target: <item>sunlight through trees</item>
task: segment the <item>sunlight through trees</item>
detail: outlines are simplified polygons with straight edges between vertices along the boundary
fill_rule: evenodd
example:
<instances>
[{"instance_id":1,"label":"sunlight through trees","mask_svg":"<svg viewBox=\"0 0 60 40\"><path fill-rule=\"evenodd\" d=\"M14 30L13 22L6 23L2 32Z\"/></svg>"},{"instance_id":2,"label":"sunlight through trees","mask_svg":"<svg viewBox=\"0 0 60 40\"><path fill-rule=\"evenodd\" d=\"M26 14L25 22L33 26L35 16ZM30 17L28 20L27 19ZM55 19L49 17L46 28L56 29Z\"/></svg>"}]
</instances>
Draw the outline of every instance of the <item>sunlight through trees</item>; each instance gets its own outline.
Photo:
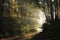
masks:
<instances>
[{"instance_id":1,"label":"sunlight through trees","mask_svg":"<svg viewBox=\"0 0 60 40\"><path fill-rule=\"evenodd\" d=\"M0 19L1 23L0 30L1 28L0 32L1 30L0 35L0 37L8 37L17 35L21 35L20 36L25 34L28 33L36 33L36 34L41 32L43 31L43 28L42 27L44 23L53 23L51 22L59 19L60 19L60 1L58 0L0 0ZM34 35L35 35L35 34L34 34Z\"/></svg>"}]
</instances>

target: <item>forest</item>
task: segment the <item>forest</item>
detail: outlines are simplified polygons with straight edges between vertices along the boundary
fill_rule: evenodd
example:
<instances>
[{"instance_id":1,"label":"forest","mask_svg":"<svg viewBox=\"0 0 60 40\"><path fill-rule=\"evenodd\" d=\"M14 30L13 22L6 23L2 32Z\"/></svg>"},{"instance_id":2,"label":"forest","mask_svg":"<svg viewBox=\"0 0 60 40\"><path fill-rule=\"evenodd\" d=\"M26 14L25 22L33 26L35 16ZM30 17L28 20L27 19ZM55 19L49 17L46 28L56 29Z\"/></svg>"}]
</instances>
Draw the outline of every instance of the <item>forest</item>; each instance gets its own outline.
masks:
<instances>
[{"instance_id":1,"label":"forest","mask_svg":"<svg viewBox=\"0 0 60 40\"><path fill-rule=\"evenodd\" d=\"M0 40L60 40L60 0L0 0Z\"/></svg>"}]
</instances>

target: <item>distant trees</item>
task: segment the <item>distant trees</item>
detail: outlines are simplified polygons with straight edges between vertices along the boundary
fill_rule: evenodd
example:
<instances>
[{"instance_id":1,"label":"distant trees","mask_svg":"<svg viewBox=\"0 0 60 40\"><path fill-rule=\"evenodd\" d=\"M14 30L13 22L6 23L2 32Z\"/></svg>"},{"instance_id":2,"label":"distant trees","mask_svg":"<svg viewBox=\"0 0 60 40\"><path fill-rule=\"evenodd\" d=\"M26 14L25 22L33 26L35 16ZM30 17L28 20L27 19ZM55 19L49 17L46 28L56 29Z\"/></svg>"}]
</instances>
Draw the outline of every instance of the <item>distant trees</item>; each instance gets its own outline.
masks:
<instances>
[{"instance_id":1,"label":"distant trees","mask_svg":"<svg viewBox=\"0 0 60 40\"><path fill-rule=\"evenodd\" d=\"M59 5L59 0L45 0L44 3L45 5L44 10L45 8L44 12L45 11L47 15L46 15L47 17L49 13L50 16L49 18L51 18L51 20L58 20L59 16L58 18L59 11L58 13ZM48 18L47 19L48 21Z\"/></svg>"}]
</instances>

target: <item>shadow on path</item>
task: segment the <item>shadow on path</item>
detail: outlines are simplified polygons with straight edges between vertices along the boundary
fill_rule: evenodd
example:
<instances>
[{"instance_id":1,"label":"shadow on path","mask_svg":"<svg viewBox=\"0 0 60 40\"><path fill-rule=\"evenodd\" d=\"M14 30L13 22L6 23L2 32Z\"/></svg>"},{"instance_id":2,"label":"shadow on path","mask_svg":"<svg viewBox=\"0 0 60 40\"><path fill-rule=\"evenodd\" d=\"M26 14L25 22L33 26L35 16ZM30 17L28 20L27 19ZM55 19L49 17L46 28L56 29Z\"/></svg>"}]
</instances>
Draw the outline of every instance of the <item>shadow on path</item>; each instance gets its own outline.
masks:
<instances>
[{"instance_id":1,"label":"shadow on path","mask_svg":"<svg viewBox=\"0 0 60 40\"><path fill-rule=\"evenodd\" d=\"M33 40L60 40L60 20L55 21L51 22L51 24L44 24L43 26L43 30L44 28L43 32L40 33L35 35L32 39Z\"/></svg>"}]
</instances>

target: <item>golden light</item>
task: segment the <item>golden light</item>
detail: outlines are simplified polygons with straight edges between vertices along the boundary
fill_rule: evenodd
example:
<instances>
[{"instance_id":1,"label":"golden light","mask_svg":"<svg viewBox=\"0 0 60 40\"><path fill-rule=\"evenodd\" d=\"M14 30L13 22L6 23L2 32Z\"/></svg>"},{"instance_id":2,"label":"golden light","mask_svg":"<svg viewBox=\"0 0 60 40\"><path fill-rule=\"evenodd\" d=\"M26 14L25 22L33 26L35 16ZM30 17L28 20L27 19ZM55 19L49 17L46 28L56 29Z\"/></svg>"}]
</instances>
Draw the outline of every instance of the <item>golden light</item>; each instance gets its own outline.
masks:
<instances>
[{"instance_id":1,"label":"golden light","mask_svg":"<svg viewBox=\"0 0 60 40\"><path fill-rule=\"evenodd\" d=\"M41 10L39 10L38 13L39 13L39 17L38 21L40 25L38 25L40 26L35 29L37 29L37 33L42 32L44 30L41 28L44 23L46 22L46 18L44 12Z\"/></svg>"}]
</instances>

